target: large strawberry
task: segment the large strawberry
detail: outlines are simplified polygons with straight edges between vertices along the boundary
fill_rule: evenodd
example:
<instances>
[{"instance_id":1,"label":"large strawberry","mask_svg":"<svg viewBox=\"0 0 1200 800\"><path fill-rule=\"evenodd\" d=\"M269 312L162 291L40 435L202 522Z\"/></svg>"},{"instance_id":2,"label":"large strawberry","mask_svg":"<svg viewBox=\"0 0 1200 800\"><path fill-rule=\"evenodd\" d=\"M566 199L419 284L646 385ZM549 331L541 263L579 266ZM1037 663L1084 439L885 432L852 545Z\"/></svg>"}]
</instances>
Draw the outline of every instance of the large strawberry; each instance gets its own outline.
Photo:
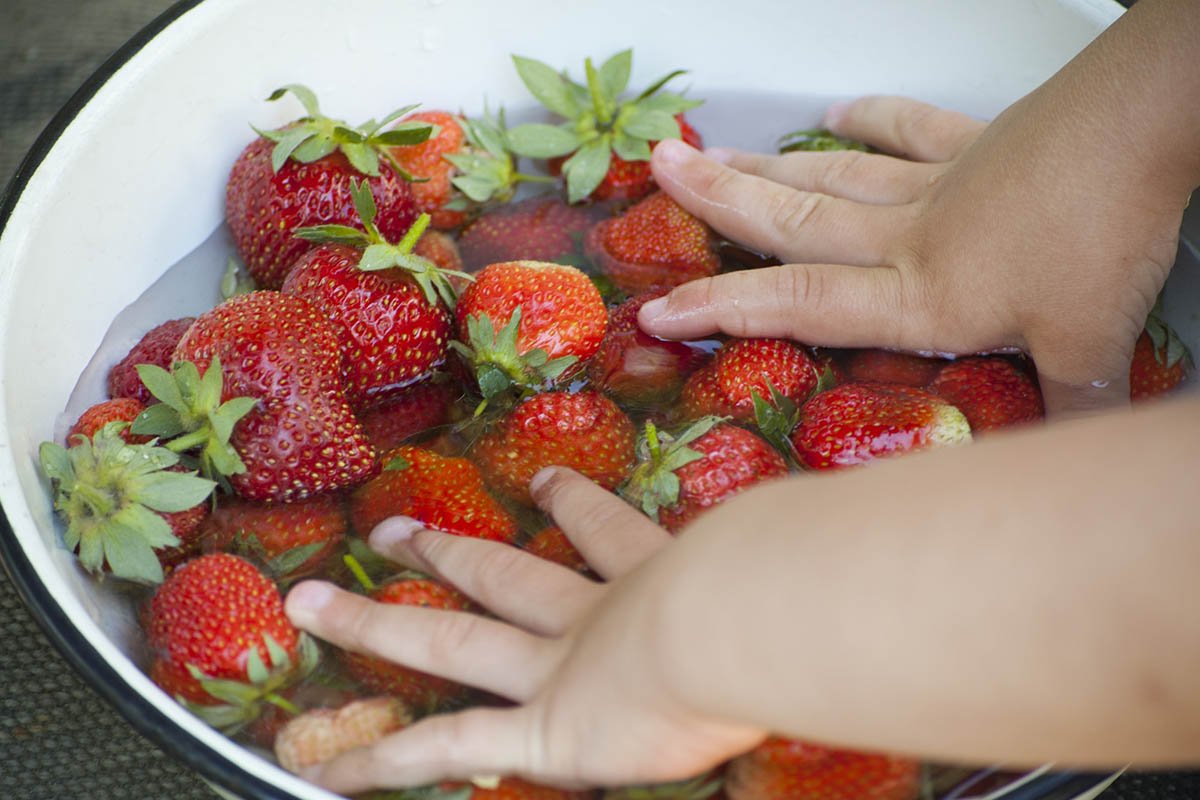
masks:
<instances>
[{"instance_id":1,"label":"large strawberry","mask_svg":"<svg viewBox=\"0 0 1200 800\"><path fill-rule=\"evenodd\" d=\"M157 684L211 724L226 731L238 730L257 717L266 703L287 705L278 692L304 677L316 665L317 653L314 643L291 624L284 612L282 599L276 585L249 562L229 554L219 553L198 557L176 569L159 588L146 608L144 617L147 645L154 660L149 673Z\"/></svg>"},{"instance_id":2,"label":"large strawberry","mask_svg":"<svg viewBox=\"0 0 1200 800\"><path fill-rule=\"evenodd\" d=\"M820 378L815 361L804 348L784 339L731 339L718 350L712 363L692 375L684 385L681 398L684 418L695 419L708 415L730 416L740 421L752 423L755 419L755 395L764 400L772 400L775 392L796 404L802 403L816 387Z\"/></svg>"},{"instance_id":3,"label":"large strawberry","mask_svg":"<svg viewBox=\"0 0 1200 800\"><path fill-rule=\"evenodd\" d=\"M967 419L973 433L1037 421L1044 417L1044 407L1040 390L1028 373L1006 358L998 357L971 357L952 362L943 367L929 386L929 390L945 399L959 409Z\"/></svg>"},{"instance_id":4,"label":"large strawberry","mask_svg":"<svg viewBox=\"0 0 1200 800\"><path fill-rule=\"evenodd\" d=\"M537 100L566 121L558 125L528 124L510 129L508 138L512 152L532 158L566 159L552 164L552 169L560 167L567 184L569 202L576 203L590 196L595 199L637 199L651 192L654 184L648 167L652 148L659 140L684 138L700 147L699 137L682 120L682 113L700 104L661 88L683 72L671 72L632 99L620 99L628 85L632 64L632 50L616 53L597 69L589 58L585 62L585 84L577 83L540 61L513 55L513 60L520 78Z\"/></svg>"},{"instance_id":5,"label":"large strawberry","mask_svg":"<svg viewBox=\"0 0 1200 800\"><path fill-rule=\"evenodd\" d=\"M300 502L268 504L254 503L238 498L229 498L222 501L205 522L201 532L206 547L226 551L233 550L264 559L269 573L280 578L294 579L315 571L341 542L346 532L347 523L340 498L330 494L322 494Z\"/></svg>"},{"instance_id":6,"label":"large strawberry","mask_svg":"<svg viewBox=\"0 0 1200 800\"><path fill-rule=\"evenodd\" d=\"M877 458L925 448L966 443L972 439L969 422L958 409L940 397L919 389L890 384L850 383L820 393L803 406L799 423L790 438L803 464L813 469L832 469L862 464Z\"/></svg>"},{"instance_id":7,"label":"large strawberry","mask_svg":"<svg viewBox=\"0 0 1200 800\"><path fill-rule=\"evenodd\" d=\"M946 363L944 359L929 358L881 349L864 349L854 351L846 358L844 368L848 380L856 382L877 382L892 383L919 388L926 388Z\"/></svg>"},{"instance_id":8,"label":"large strawberry","mask_svg":"<svg viewBox=\"0 0 1200 800\"><path fill-rule=\"evenodd\" d=\"M476 272L491 264L514 261L536 261L566 263L575 263L584 234L605 214L604 209L596 205L577 206L567 205L558 195L540 195L489 210L464 228L458 242L465 268L471 272Z\"/></svg>"},{"instance_id":9,"label":"large strawberry","mask_svg":"<svg viewBox=\"0 0 1200 800\"><path fill-rule=\"evenodd\" d=\"M356 184L351 188L365 232L344 226L322 226L297 230L296 235L322 244L297 260L283 285L282 292L306 299L330 320L339 337L343 383L352 402L358 402L416 381L444 360L451 332L450 310L457 299L446 275L432 262L411 252L430 220L423 214L395 245L385 240L376 225L376 207L364 184Z\"/></svg>"},{"instance_id":10,"label":"large strawberry","mask_svg":"<svg viewBox=\"0 0 1200 800\"><path fill-rule=\"evenodd\" d=\"M534 395L521 402L490 431L478 440L468 454L480 467L495 489L522 503L530 504L529 481L540 469L549 466L565 466L580 472L606 489L615 490L625 479L633 467L636 432L633 423L618 406L602 394L592 391L573 393L554 391Z\"/></svg>"},{"instance_id":11,"label":"large strawberry","mask_svg":"<svg viewBox=\"0 0 1200 800\"><path fill-rule=\"evenodd\" d=\"M403 446L384 454L381 459L385 465L381 473L352 493L349 503L351 520L355 531L365 538L375 526L390 516L403 515L416 519L429 528L454 534L510 543L518 533L517 523L487 491L480 470L468 459L447 457L421 447Z\"/></svg>"},{"instance_id":12,"label":"large strawberry","mask_svg":"<svg viewBox=\"0 0 1200 800\"><path fill-rule=\"evenodd\" d=\"M667 290L690 281L715 275L722 265L714 243L714 235L706 224L686 211L671 196L659 191L640 201L621 216L599 222L588 233L584 242L585 253L618 288L629 294Z\"/></svg>"},{"instance_id":13,"label":"large strawberry","mask_svg":"<svg viewBox=\"0 0 1200 800\"><path fill-rule=\"evenodd\" d=\"M145 404L152 403L152 396L137 374L136 366L140 364L150 364L169 370L172 354L180 339L194 320L192 316L168 321L152 329L141 338L123 359L111 368L106 382L110 398L134 398Z\"/></svg>"},{"instance_id":14,"label":"large strawberry","mask_svg":"<svg viewBox=\"0 0 1200 800\"><path fill-rule=\"evenodd\" d=\"M390 450L404 444L409 439L448 422L452 403L461 392L461 388L448 380L440 380L436 378L427 380L388 395L359 412L358 416L368 439L378 452Z\"/></svg>"},{"instance_id":15,"label":"large strawberry","mask_svg":"<svg viewBox=\"0 0 1200 800\"><path fill-rule=\"evenodd\" d=\"M916 760L828 748L795 740L772 737L751 751L733 760L726 773L725 792L730 800L885 800L915 800L919 789L920 765Z\"/></svg>"},{"instance_id":16,"label":"large strawberry","mask_svg":"<svg viewBox=\"0 0 1200 800\"><path fill-rule=\"evenodd\" d=\"M391 130L381 131L384 126L412 110L412 106L398 110L380 122L370 121L358 127L321 115L315 94L301 85L290 85L275 91L268 99L275 100L290 92L304 105L306 116L278 130L265 131L245 148L233 166L226 187L226 220L241 258L260 288L279 288L293 262L312 246L292 236L297 228L322 224L356 225L358 220L350 190L352 180L365 179L380 210L378 226L387 238L397 241L411 226L418 213L404 170L391 159L390 147L424 142L432 131L430 124L418 121L401 123Z\"/></svg>"},{"instance_id":17,"label":"large strawberry","mask_svg":"<svg viewBox=\"0 0 1200 800\"><path fill-rule=\"evenodd\" d=\"M299 772L303 769L331 759L350 750L370 745L410 724L411 716L400 701L392 697L374 697L352 701L337 709L321 708L307 711L289 721L274 739L273 748L280 766L292 772Z\"/></svg>"},{"instance_id":18,"label":"large strawberry","mask_svg":"<svg viewBox=\"0 0 1200 800\"><path fill-rule=\"evenodd\" d=\"M649 421L637 447L639 463L620 493L673 533L677 533L700 514L758 482L786 475L788 471L786 462L767 442L747 430L722 422L717 417L707 417L693 423L676 437L660 431Z\"/></svg>"},{"instance_id":19,"label":"large strawberry","mask_svg":"<svg viewBox=\"0 0 1200 800\"><path fill-rule=\"evenodd\" d=\"M1131 401L1141 401L1165 394L1175 389L1187 379L1192 369L1192 356L1178 335L1160 316L1160 307L1156 305L1136 343L1129 371Z\"/></svg>"}]
</instances>

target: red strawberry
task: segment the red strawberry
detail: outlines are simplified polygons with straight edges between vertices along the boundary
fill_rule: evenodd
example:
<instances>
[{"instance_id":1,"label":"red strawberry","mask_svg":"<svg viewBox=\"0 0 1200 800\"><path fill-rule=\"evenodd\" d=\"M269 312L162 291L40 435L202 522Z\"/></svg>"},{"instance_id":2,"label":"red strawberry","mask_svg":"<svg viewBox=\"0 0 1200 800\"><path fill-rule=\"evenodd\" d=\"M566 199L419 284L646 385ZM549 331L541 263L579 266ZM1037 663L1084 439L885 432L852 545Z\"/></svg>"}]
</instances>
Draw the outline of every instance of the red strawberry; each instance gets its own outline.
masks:
<instances>
[{"instance_id":1,"label":"red strawberry","mask_svg":"<svg viewBox=\"0 0 1200 800\"><path fill-rule=\"evenodd\" d=\"M152 364L168 370L171 365L171 356L180 339L194 320L191 316L166 322L148 331L122 360L112 367L107 378L108 395L112 398L126 397L136 399L145 404L153 402L152 396L140 379L135 368L139 364Z\"/></svg>"},{"instance_id":2,"label":"red strawberry","mask_svg":"<svg viewBox=\"0 0 1200 800\"><path fill-rule=\"evenodd\" d=\"M638 325L637 316L641 306L660 294L648 293L628 300L611 311L608 331L599 350L588 364L588 373L594 387L602 390L621 404L647 406L667 404L676 399L685 379L708 357L703 351L683 343L658 339L642 331Z\"/></svg>"},{"instance_id":3,"label":"red strawberry","mask_svg":"<svg viewBox=\"0 0 1200 800\"><path fill-rule=\"evenodd\" d=\"M487 493L480 470L471 462L462 458L445 457L425 448L404 446L383 454L384 471L354 491L350 498L350 515L355 531L365 538L375 526L390 516L405 515L418 520L427 527L453 534L510 543L518 533L516 521Z\"/></svg>"},{"instance_id":4,"label":"red strawberry","mask_svg":"<svg viewBox=\"0 0 1200 800\"><path fill-rule=\"evenodd\" d=\"M726 774L725 791L730 800L893 800L915 800L919 792L920 764L910 759L827 748L794 740L773 737L732 762Z\"/></svg>"},{"instance_id":5,"label":"red strawberry","mask_svg":"<svg viewBox=\"0 0 1200 800\"><path fill-rule=\"evenodd\" d=\"M269 573L279 577L296 578L314 571L336 548L346 534L347 522L339 498L325 493L297 503L275 504L252 503L238 498L229 498L221 502L206 522L202 533L207 545L220 550L238 549L266 559Z\"/></svg>"},{"instance_id":6,"label":"red strawberry","mask_svg":"<svg viewBox=\"0 0 1200 800\"><path fill-rule=\"evenodd\" d=\"M522 260L566 263L579 249L583 236L605 212L596 206L569 206L556 195L542 195L498 207L487 212L464 228L458 243L467 272L476 272L491 264Z\"/></svg>"},{"instance_id":7,"label":"red strawberry","mask_svg":"<svg viewBox=\"0 0 1200 800\"><path fill-rule=\"evenodd\" d=\"M774 400L772 389L794 403L801 404L816 387L820 376L815 362L805 349L793 343L778 339L741 339L728 341L718 350L712 364L693 374L684 385L681 401L684 417L692 420L707 415L730 416L744 422L753 422L755 418L754 394L767 401Z\"/></svg>"},{"instance_id":8,"label":"red strawberry","mask_svg":"<svg viewBox=\"0 0 1200 800\"><path fill-rule=\"evenodd\" d=\"M711 230L700 220L690 214L664 192L656 192L632 207L620 217L599 222L587 234L584 245L586 254L617 287L628 294L667 290L689 281L715 275L721 266Z\"/></svg>"},{"instance_id":9,"label":"red strawberry","mask_svg":"<svg viewBox=\"0 0 1200 800\"><path fill-rule=\"evenodd\" d=\"M426 140L432 128L425 122L403 123L382 134L378 128L397 117L395 113L380 123L371 122L357 128L321 115L315 96L307 88L293 84L271 94L271 101L290 91L304 104L307 116L279 130L264 132L246 147L234 164L226 187L226 219L241 259L260 288L274 289L281 286L292 263L313 245L292 236L297 228L322 224L357 226L358 220L351 192L351 181L364 178L380 210L378 225L384 236L397 241L412 225L418 213L409 183L391 162L387 147L399 144L414 144Z\"/></svg>"},{"instance_id":10,"label":"red strawberry","mask_svg":"<svg viewBox=\"0 0 1200 800\"><path fill-rule=\"evenodd\" d=\"M891 383L920 388L926 388L946 363L945 359L929 358L881 349L866 349L852 352L846 360L845 369L848 380L855 382L876 382Z\"/></svg>"},{"instance_id":11,"label":"red strawberry","mask_svg":"<svg viewBox=\"0 0 1200 800\"><path fill-rule=\"evenodd\" d=\"M430 261L441 270L449 273L462 272L464 268L462 259L457 242L451 235L438 231L431 230L425 232L417 242L413 250L414 254ZM455 282L455 289L459 288Z\"/></svg>"},{"instance_id":12,"label":"red strawberry","mask_svg":"<svg viewBox=\"0 0 1200 800\"><path fill-rule=\"evenodd\" d=\"M1187 348L1174 330L1168 326L1158 313L1156 305L1156 312L1151 314L1136 343L1129 374L1131 401L1141 401L1165 394L1175 389L1189 377L1192 367L1192 358Z\"/></svg>"},{"instance_id":13,"label":"red strawberry","mask_svg":"<svg viewBox=\"0 0 1200 800\"><path fill-rule=\"evenodd\" d=\"M940 370L929 389L958 408L967 419L973 433L1037 421L1044 417L1044 406L1039 388L1025 371L1007 359L999 357L971 357L949 363Z\"/></svg>"},{"instance_id":14,"label":"red strawberry","mask_svg":"<svg viewBox=\"0 0 1200 800\"><path fill-rule=\"evenodd\" d=\"M652 423L647 423L645 435L638 443L639 463L621 494L676 534L700 514L758 482L788 474L786 462L767 442L747 430L721 422L716 417L707 417L694 423L676 437L659 433Z\"/></svg>"},{"instance_id":15,"label":"red strawberry","mask_svg":"<svg viewBox=\"0 0 1200 800\"><path fill-rule=\"evenodd\" d=\"M205 370L215 356L224 367L222 398L253 398L258 403L233 429L230 442L243 464L245 471L230 475L230 482L239 495L251 500L291 502L353 485L369 478L376 471L375 455L342 393L338 338L327 319L305 300L277 292L261 291L235 297L200 316L181 340L173 359L190 362Z\"/></svg>"},{"instance_id":16,"label":"red strawberry","mask_svg":"<svg viewBox=\"0 0 1200 800\"><path fill-rule=\"evenodd\" d=\"M411 716L401 702L391 697L375 697L353 701L337 709L316 709L305 712L289 721L275 737L273 748L278 761L283 768L296 773L307 767L326 761L353 749L370 745L410 724Z\"/></svg>"},{"instance_id":17,"label":"red strawberry","mask_svg":"<svg viewBox=\"0 0 1200 800\"><path fill-rule=\"evenodd\" d=\"M541 468L554 465L568 467L580 472L606 489L613 490L624 481L634 464L634 445L636 434L632 421L610 399L596 392L586 391L573 394L555 391L535 395L521 402L492 430L479 439L468 454L480 467L495 489L520 502L530 504L529 481Z\"/></svg>"},{"instance_id":18,"label":"red strawberry","mask_svg":"<svg viewBox=\"0 0 1200 800\"><path fill-rule=\"evenodd\" d=\"M588 564L582 555L567 537L565 533L558 526L549 526L540 531L526 542L523 549L532 554L578 572L585 573L589 570Z\"/></svg>"},{"instance_id":19,"label":"red strawberry","mask_svg":"<svg viewBox=\"0 0 1200 800\"><path fill-rule=\"evenodd\" d=\"M109 423L116 422L129 423L119 430L121 438L130 443L143 444L150 441L152 437L130 433L129 426L145 408L142 401L128 397L119 397L93 405L85 410L69 430L66 436L67 446L75 444L75 437L81 435L90 439L102 428Z\"/></svg>"},{"instance_id":20,"label":"red strawberry","mask_svg":"<svg viewBox=\"0 0 1200 800\"><path fill-rule=\"evenodd\" d=\"M368 439L379 453L403 445L407 440L431 428L443 425L448 422L450 407L458 392L451 383L435 380L428 380L386 396L360 412L359 418Z\"/></svg>"},{"instance_id":21,"label":"red strawberry","mask_svg":"<svg viewBox=\"0 0 1200 800\"><path fill-rule=\"evenodd\" d=\"M528 782L517 778L505 777L494 787L477 784L468 784L449 782L440 785L437 791L430 794L428 800L436 800L441 797L456 800L585 800L593 795L589 792L575 792ZM470 790L468 795L463 793L466 788Z\"/></svg>"},{"instance_id":22,"label":"red strawberry","mask_svg":"<svg viewBox=\"0 0 1200 800\"><path fill-rule=\"evenodd\" d=\"M391 148L391 155L411 174L426 181L413 183L411 187L418 209L431 215L433 227L440 229L453 229L466 220L466 211L445 208L456 196L451 180L455 167L444 156L457 153L464 147L465 135L460 118L446 111L433 110L415 113L405 117L405 121L421 121L438 127L437 133L427 140L418 144Z\"/></svg>"},{"instance_id":23,"label":"red strawberry","mask_svg":"<svg viewBox=\"0 0 1200 800\"><path fill-rule=\"evenodd\" d=\"M397 698L417 714L428 713L444 703L460 701L467 692L466 688L449 680L383 660L357 653L341 651L342 660L351 676L371 690ZM449 586L425 578L410 578L389 582L373 590L370 596L377 602L461 612L473 611L474 607L467 598Z\"/></svg>"},{"instance_id":24,"label":"red strawberry","mask_svg":"<svg viewBox=\"0 0 1200 800\"><path fill-rule=\"evenodd\" d=\"M154 658L150 676L164 690L185 702L191 710L223 730L236 730L257 717L266 702L279 698L277 692L299 679L315 665L316 647L291 624L284 612L282 599L276 585L249 562L232 555L220 553L195 558L172 572L147 605L144 622L148 646Z\"/></svg>"},{"instance_id":25,"label":"red strawberry","mask_svg":"<svg viewBox=\"0 0 1200 800\"><path fill-rule=\"evenodd\" d=\"M961 444L971 440L970 426L962 412L939 397L923 390L891 384L868 384L853 383L839 386L817 395L803 407L801 421L791 435L791 440L802 462L812 469L830 469L862 464L880 457L931 447Z\"/></svg>"}]
</instances>

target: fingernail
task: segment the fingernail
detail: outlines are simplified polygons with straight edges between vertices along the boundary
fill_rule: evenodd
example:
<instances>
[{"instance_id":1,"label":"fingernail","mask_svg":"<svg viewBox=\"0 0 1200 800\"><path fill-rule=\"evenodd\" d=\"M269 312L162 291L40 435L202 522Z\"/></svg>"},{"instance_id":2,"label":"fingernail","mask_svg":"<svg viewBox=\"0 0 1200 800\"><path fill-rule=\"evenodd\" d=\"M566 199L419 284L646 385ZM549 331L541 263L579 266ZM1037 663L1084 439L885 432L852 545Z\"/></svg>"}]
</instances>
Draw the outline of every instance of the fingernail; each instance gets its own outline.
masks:
<instances>
[{"instance_id":1,"label":"fingernail","mask_svg":"<svg viewBox=\"0 0 1200 800\"><path fill-rule=\"evenodd\" d=\"M555 467L547 467L538 471L532 478L529 485L531 494L537 495L544 486L553 478L557 471Z\"/></svg>"},{"instance_id":2,"label":"fingernail","mask_svg":"<svg viewBox=\"0 0 1200 800\"><path fill-rule=\"evenodd\" d=\"M369 536L369 543L372 549L378 551L389 550L395 545L410 540L415 533L424 527L421 523L408 517L396 516L387 519L374 528Z\"/></svg>"},{"instance_id":3,"label":"fingernail","mask_svg":"<svg viewBox=\"0 0 1200 800\"><path fill-rule=\"evenodd\" d=\"M824 116L822 124L825 128L832 129L836 128L842 121L851 105L851 101L839 101L830 105L827 109Z\"/></svg>"},{"instance_id":4,"label":"fingernail","mask_svg":"<svg viewBox=\"0 0 1200 800\"><path fill-rule=\"evenodd\" d=\"M696 151L682 140L674 139L666 139L659 142L654 149L654 153L660 163L679 165L689 160Z\"/></svg>"},{"instance_id":5,"label":"fingernail","mask_svg":"<svg viewBox=\"0 0 1200 800\"><path fill-rule=\"evenodd\" d=\"M320 581L306 581L294 587L288 592L286 604L289 611L299 611L307 613L314 613L318 612L328 605L334 599L335 591L331 585Z\"/></svg>"},{"instance_id":6,"label":"fingernail","mask_svg":"<svg viewBox=\"0 0 1200 800\"><path fill-rule=\"evenodd\" d=\"M639 320L652 321L663 315L667 308L668 301L666 295L647 302L642 306L639 312Z\"/></svg>"},{"instance_id":7,"label":"fingernail","mask_svg":"<svg viewBox=\"0 0 1200 800\"><path fill-rule=\"evenodd\" d=\"M736 151L730 148L718 147L714 147L703 150L705 156L721 164L729 164L735 156Z\"/></svg>"}]
</instances>

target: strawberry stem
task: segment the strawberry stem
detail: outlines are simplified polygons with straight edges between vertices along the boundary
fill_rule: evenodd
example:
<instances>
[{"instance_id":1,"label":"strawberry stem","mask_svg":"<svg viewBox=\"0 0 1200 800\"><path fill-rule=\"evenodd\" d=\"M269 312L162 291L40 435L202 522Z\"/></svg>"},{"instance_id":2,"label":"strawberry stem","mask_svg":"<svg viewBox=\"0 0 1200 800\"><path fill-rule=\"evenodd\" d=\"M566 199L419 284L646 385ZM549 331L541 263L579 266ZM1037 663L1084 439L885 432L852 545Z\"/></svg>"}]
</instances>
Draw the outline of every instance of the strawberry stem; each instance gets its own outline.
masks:
<instances>
[{"instance_id":1,"label":"strawberry stem","mask_svg":"<svg viewBox=\"0 0 1200 800\"><path fill-rule=\"evenodd\" d=\"M585 70L587 83L597 120L606 128L612 122L612 114L606 102L599 84L599 78L590 57L585 59Z\"/></svg>"},{"instance_id":2,"label":"strawberry stem","mask_svg":"<svg viewBox=\"0 0 1200 800\"><path fill-rule=\"evenodd\" d=\"M80 498L96 517L106 517L112 514L115 508L112 496L106 491L81 482L74 487L74 495Z\"/></svg>"},{"instance_id":3,"label":"strawberry stem","mask_svg":"<svg viewBox=\"0 0 1200 800\"><path fill-rule=\"evenodd\" d=\"M405 253L410 253L417 242L429 226L431 219L430 215L426 213L422 213L412 225L395 247Z\"/></svg>"},{"instance_id":4,"label":"strawberry stem","mask_svg":"<svg viewBox=\"0 0 1200 800\"><path fill-rule=\"evenodd\" d=\"M163 446L175 453L183 453L195 447L203 445L209 440L211 433L207 428L203 428L164 443Z\"/></svg>"},{"instance_id":5,"label":"strawberry stem","mask_svg":"<svg viewBox=\"0 0 1200 800\"><path fill-rule=\"evenodd\" d=\"M652 463L657 464L661 459L661 444L658 436L656 427L653 422L647 420L646 427L646 437L650 458Z\"/></svg>"},{"instance_id":6,"label":"strawberry stem","mask_svg":"<svg viewBox=\"0 0 1200 800\"><path fill-rule=\"evenodd\" d=\"M367 592L374 592L377 586L370 578L361 564L353 555L347 554L343 557L343 561L359 583Z\"/></svg>"},{"instance_id":7,"label":"strawberry stem","mask_svg":"<svg viewBox=\"0 0 1200 800\"><path fill-rule=\"evenodd\" d=\"M301 709L293 703L285 698L273 692L269 692L264 696L264 700L292 715L297 716L302 713Z\"/></svg>"}]
</instances>

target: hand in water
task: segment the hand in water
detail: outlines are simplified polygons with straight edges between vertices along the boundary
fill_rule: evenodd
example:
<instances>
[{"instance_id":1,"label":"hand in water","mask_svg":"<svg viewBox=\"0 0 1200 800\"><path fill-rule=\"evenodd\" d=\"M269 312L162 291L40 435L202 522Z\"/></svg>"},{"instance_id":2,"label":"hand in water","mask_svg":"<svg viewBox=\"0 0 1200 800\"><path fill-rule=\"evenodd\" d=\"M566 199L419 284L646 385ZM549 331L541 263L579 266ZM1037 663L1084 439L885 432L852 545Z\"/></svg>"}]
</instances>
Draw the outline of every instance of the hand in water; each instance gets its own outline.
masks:
<instances>
[{"instance_id":1,"label":"hand in water","mask_svg":"<svg viewBox=\"0 0 1200 800\"><path fill-rule=\"evenodd\" d=\"M680 142L664 142L654 150L652 166L660 187L727 238L792 263L780 267L732 273L690 283L642 309L639 320L646 331L667 338L693 338L720 331L737 336L785 337L826 346L879 346L909 351L960 354L1018 348L1033 355L1049 411L1062 413L1123 404L1128 402L1128 367L1134 343L1173 262L1188 187L1175 188L1133 132L1100 128L1044 87L1008 109L992 125L900 97L869 97L830 109L824 124L836 133L863 141L890 155L855 152L799 153L772 157L718 148L702 154Z\"/></svg>"}]
</instances>

